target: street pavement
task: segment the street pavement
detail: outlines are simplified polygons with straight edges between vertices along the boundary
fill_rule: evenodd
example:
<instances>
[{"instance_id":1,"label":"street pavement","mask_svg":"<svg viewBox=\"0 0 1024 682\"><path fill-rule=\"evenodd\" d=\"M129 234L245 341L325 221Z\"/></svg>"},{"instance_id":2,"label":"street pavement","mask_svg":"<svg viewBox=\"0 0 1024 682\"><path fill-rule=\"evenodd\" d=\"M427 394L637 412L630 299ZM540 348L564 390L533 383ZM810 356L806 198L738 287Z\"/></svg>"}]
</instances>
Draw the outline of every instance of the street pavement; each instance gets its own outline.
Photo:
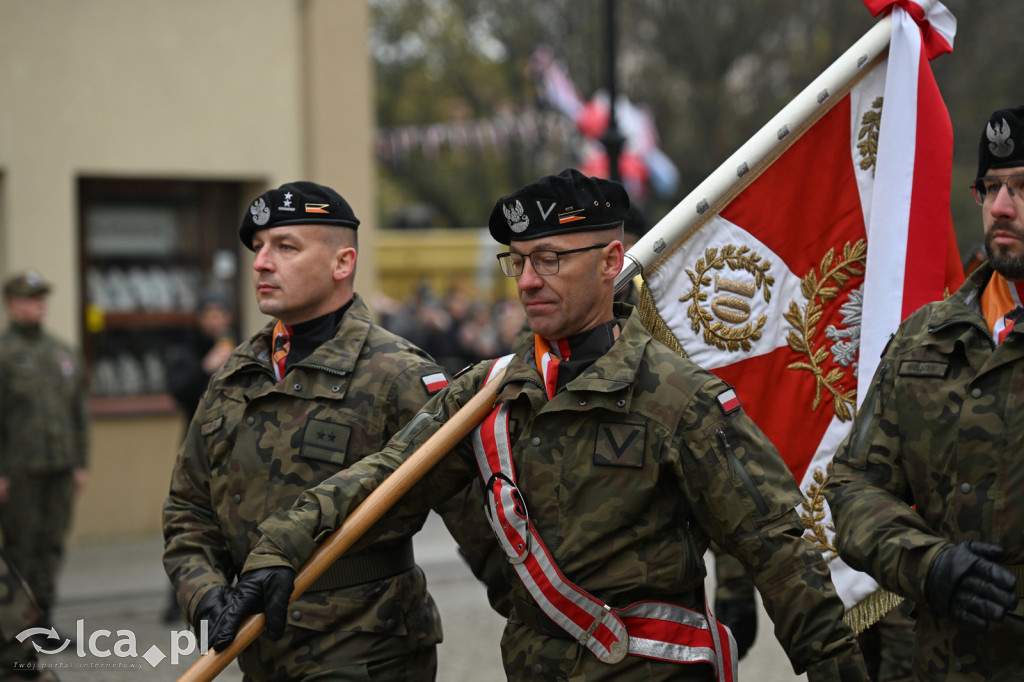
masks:
<instances>
[{"instance_id":1,"label":"street pavement","mask_svg":"<svg viewBox=\"0 0 1024 682\"><path fill-rule=\"evenodd\" d=\"M68 633L78 640L58 654L40 654L40 664L53 668L64 682L169 682L178 679L201 656L183 623L165 623L162 618L170 590L161 564L162 540L159 535L140 537L112 538L70 545L59 583L58 604L52 616L61 636L47 650L59 649ZM441 611L445 639L439 647L438 682L484 682L504 680L498 647L504 620L489 608L483 587L477 582L456 553L455 546L439 519L432 514L423 531L415 537L416 557L427 576L429 588ZM762 682L788 682L807 679L794 674L781 648L775 640L765 612L761 608L758 624L758 640L740 664L740 679ZM215 679L225 682L239 682L243 677L234 662Z\"/></svg>"}]
</instances>

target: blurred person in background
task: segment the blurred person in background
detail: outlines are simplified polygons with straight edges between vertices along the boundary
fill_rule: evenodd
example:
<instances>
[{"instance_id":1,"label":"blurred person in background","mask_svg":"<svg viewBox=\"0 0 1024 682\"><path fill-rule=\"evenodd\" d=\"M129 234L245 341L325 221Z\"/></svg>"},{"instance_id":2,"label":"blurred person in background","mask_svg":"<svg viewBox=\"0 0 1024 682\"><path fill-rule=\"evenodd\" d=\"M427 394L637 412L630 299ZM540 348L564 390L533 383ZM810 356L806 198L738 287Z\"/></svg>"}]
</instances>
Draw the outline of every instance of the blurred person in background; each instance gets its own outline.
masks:
<instances>
[{"instance_id":1,"label":"blurred person in background","mask_svg":"<svg viewBox=\"0 0 1024 682\"><path fill-rule=\"evenodd\" d=\"M437 320L438 332L433 340L435 345L431 354L452 374L459 372L473 361L471 349L463 337L462 330L468 319L474 301L460 286L454 286L446 293L440 306L434 312L433 318ZM430 298L428 309L434 309L433 298ZM423 315L422 310L419 315Z\"/></svg>"},{"instance_id":2,"label":"blurred person in background","mask_svg":"<svg viewBox=\"0 0 1024 682\"><path fill-rule=\"evenodd\" d=\"M86 384L78 354L67 344L43 330L50 286L38 272L30 270L6 280L3 291L10 326L0 337L0 526L5 554L30 587L40 609L42 626L51 627L50 616L56 597L56 579L62 561L76 494L87 484L87 458L90 426Z\"/></svg>"},{"instance_id":3,"label":"blurred person in background","mask_svg":"<svg viewBox=\"0 0 1024 682\"><path fill-rule=\"evenodd\" d=\"M452 354L448 347L447 337L451 326L451 317L444 307L437 299L428 282L424 281L419 284L410 296L381 317L381 325L393 333L409 341L433 357L450 371L454 371L451 362L442 359L446 356Z\"/></svg>"},{"instance_id":4,"label":"blurred person in background","mask_svg":"<svg viewBox=\"0 0 1024 682\"><path fill-rule=\"evenodd\" d=\"M494 316L494 307L485 302L479 300L473 302L470 306L468 314L459 327L458 332L460 344L465 350L468 361L462 367L487 359L499 356L501 352L497 325Z\"/></svg>"},{"instance_id":5,"label":"blurred person in background","mask_svg":"<svg viewBox=\"0 0 1024 682\"><path fill-rule=\"evenodd\" d=\"M173 349L169 364L168 379L168 389L184 418L184 432L186 432L212 375L225 364L237 344L237 335L233 327L234 313L228 298L221 291L211 288L202 294L197 303L195 315L195 328L188 330L185 343ZM173 622L181 618L174 588L171 586L167 605L163 614L165 622Z\"/></svg>"},{"instance_id":6,"label":"blurred person in background","mask_svg":"<svg viewBox=\"0 0 1024 682\"><path fill-rule=\"evenodd\" d=\"M213 374L224 365L237 344L237 335L233 327L234 313L227 296L217 290L210 289L199 298L195 314L196 324L185 344L176 348L169 364L168 389L185 417L186 429Z\"/></svg>"}]
</instances>

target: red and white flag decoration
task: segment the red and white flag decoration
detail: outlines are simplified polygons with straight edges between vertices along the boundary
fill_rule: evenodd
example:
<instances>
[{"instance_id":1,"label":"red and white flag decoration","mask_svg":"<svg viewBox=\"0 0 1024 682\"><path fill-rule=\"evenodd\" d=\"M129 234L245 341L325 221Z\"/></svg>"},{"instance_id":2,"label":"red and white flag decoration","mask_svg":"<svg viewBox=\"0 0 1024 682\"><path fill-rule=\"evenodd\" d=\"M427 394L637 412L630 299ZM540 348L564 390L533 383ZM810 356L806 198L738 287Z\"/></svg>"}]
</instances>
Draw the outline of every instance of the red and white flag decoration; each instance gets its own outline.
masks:
<instances>
[{"instance_id":1,"label":"red and white flag decoration","mask_svg":"<svg viewBox=\"0 0 1024 682\"><path fill-rule=\"evenodd\" d=\"M734 386L744 408L779 449L806 495L802 514L809 535L829 561L834 580L858 631L878 618L893 604L868 606L869 595L884 595L870 578L847 567L835 554L831 518L820 488L832 457L850 428L859 399L870 382L884 344L906 314L956 288L963 280L949 209L952 149L951 125L927 60L952 49L955 19L939 2L864 0L874 16L892 11L891 51L745 189L673 253L644 275L658 315L689 357ZM858 621L857 606L866 620Z\"/></svg>"}]
</instances>

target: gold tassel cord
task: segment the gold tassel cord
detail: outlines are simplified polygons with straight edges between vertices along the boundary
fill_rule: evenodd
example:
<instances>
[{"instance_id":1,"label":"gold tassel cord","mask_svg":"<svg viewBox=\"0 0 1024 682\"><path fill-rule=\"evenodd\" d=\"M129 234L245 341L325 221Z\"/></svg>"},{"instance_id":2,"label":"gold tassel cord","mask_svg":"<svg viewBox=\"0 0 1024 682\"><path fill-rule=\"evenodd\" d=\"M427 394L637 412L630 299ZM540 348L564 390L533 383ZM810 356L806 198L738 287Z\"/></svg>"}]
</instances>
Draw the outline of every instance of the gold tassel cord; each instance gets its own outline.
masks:
<instances>
[{"instance_id":1,"label":"gold tassel cord","mask_svg":"<svg viewBox=\"0 0 1024 682\"><path fill-rule=\"evenodd\" d=\"M854 635L858 636L881 619L890 611L896 608L903 602L904 598L886 590L880 588L860 601L845 613L843 620L853 631Z\"/></svg>"},{"instance_id":2,"label":"gold tassel cord","mask_svg":"<svg viewBox=\"0 0 1024 682\"><path fill-rule=\"evenodd\" d=\"M659 313L648 285L646 281L644 281L639 293L637 305L637 311L652 337L664 344L681 357L687 357L686 353Z\"/></svg>"}]
</instances>

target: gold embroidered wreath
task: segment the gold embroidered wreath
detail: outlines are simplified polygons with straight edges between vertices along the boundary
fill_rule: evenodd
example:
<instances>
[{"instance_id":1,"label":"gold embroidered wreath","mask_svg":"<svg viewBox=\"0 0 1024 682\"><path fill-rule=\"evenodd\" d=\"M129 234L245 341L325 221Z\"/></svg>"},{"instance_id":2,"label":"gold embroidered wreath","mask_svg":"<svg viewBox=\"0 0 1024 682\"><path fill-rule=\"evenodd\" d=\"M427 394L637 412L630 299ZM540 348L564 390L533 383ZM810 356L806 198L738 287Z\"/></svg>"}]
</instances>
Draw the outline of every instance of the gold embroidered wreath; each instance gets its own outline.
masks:
<instances>
[{"instance_id":1,"label":"gold embroidered wreath","mask_svg":"<svg viewBox=\"0 0 1024 682\"><path fill-rule=\"evenodd\" d=\"M767 320L767 315L760 315L755 324L749 322L742 327L731 327L716 318L700 304L707 301L708 295L704 288L711 286L711 270L721 270L727 266L733 271L743 270L753 276L756 289L761 291L765 302L769 302L771 297L770 287L774 284L774 278L767 273L771 266L769 262L764 262L746 246L726 245L720 249L706 248L704 257L697 260L693 270L687 268L686 272L693 286L691 290L678 300L683 303L690 301L687 311L693 333L703 332L704 343L726 351L750 351L751 341L761 339L761 331Z\"/></svg>"}]
</instances>

